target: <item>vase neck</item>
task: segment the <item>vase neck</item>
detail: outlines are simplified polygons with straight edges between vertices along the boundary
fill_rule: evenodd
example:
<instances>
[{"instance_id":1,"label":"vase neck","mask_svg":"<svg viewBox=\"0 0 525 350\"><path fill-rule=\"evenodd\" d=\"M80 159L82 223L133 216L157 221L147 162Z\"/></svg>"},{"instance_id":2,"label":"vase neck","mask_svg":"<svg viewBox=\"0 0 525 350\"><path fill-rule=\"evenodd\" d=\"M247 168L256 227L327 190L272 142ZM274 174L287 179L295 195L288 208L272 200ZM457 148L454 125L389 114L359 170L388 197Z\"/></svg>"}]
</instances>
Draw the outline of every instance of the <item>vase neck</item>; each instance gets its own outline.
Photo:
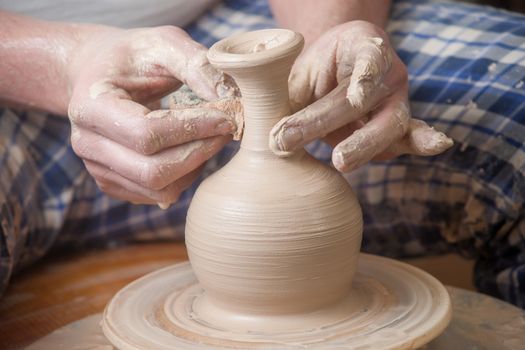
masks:
<instances>
[{"instance_id":1,"label":"vase neck","mask_svg":"<svg viewBox=\"0 0 525 350\"><path fill-rule=\"evenodd\" d=\"M241 91L244 110L245 123L241 147L253 151L270 152L269 143L269 134L274 125L283 117L290 114L289 96L288 89L288 77L290 69L288 62L277 62L277 63L266 67L261 71L260 66L258 71L249 71L236 74L234 77Z\"/></svg>"},{"instance_id":2,"label":"vase neck","mask_svg":"<svg viewBox=\"0 0 525 350\"><path fill-rule=\"evenodd\" d=\"M213 45L208 52L208 57L211 63L217 68L232 76L240 88L244 110L245 126L241 148L259 152L271 153L269 146L269 135L272 128L282 117L290 113L288 86L288 78L292 65L302 48L304 41L301 35L292 31L284 29L268 29L258 31L238 34L220 41Z\"/></svg>"}]
</instances>

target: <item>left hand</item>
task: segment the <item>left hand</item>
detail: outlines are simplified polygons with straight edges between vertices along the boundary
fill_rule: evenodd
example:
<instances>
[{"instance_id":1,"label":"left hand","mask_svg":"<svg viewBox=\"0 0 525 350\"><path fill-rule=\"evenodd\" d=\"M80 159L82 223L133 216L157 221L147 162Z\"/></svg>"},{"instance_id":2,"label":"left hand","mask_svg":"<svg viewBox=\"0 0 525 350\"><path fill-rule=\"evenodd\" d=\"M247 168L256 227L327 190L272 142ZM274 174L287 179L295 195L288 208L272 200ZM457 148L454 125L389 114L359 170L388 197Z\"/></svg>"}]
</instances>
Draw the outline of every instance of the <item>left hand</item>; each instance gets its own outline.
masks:
<instances>
[{"instance_id":1,"label":"left hand","mask_svg":"<svg viewBox=\"0 0 525 350\"><path fill-rule=\"evenodd\" d=\"M437 155L452 146L452 140L428 126L425 122L411 118L408 100L408 77L406 68L391 46L386 33L372 23L361 21L352 21L333 28L322 36L302 53L293 66L289 83L291 104L294 114L284 118L274 126L270 135L270 146L277 155L285 156L315 139L323 137L333 146L332 161L338 170L346 172L351 171L373 159L386 159L405 153L421 155Z\"/></svg>"},{"instance_id":2,"label":"left hand","mask_svg":"<svg viewBox=\"0 0 525 350\"><path fill-rule=\"evenodd\" d=\"M95 33L82 43L71 60L70 71L71 100L69 106L69 115L72 126L71 141L73 149L82 160L102 191L118 199L147 204L159 203L163 208L176 201L182 192L198 178L201 166L228 143L236 129L235 121L226 113L214 108L163 109L151 110L151 104L179 87L184 82L203 99L213 100L231 95L235 89L226 77L210 65L206 57L207 49L196 42L180 28L169 26L131 29L127 30L111 28Z\"/></svg>"}]
</instances>

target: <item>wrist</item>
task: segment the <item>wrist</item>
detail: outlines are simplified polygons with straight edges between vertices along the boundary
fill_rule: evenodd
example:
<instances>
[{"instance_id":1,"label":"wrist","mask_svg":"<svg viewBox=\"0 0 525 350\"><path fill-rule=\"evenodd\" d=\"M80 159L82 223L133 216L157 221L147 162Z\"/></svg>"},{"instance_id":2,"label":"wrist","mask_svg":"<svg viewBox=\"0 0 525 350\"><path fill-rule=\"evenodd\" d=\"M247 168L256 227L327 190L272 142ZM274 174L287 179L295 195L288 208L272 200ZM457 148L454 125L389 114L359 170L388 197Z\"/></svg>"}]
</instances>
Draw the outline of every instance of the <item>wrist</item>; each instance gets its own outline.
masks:
<instances>
[{"instance_id":1,"label":"wrist","mask_svg":"<svg viewBox=\"0 0 525 350\"><path fill-rule=\"evenodd\" d=\"M70 96L69 75L70 64L75 53L82 44L94 31L98 31L98 26L51 22L38 20L28 17L0 11L0 55L2 59L0 66L0 75L4 84L0 84L0 103L15 107L41 110L61 115L66 115Z\"/></svg>"},{"instance_id":2,"label":"wrist","mask_svg":"<svg viewBox=\"0 0 525 350\"><path fill-rule=\"evenodd\" d=\"M311 45L319 37L327 31L336 26L347 22L359 20L369 22L383 29L386 25L390 8L391 0L370 0L366 1L356 0L327 0L322 2L314 0L290 0L286 1L274 0L270 0L271 7L276 19L280 26L302 33L305 38L305 48Z\"/></svg>"},{"instance_id":3,"label":"wrist","mask_svg":"<svg viewBox=\"0 0 525 350\"><path fill-rule=\"evenodd\" d=\"M57 102L57 108L61 111L60 115L67 115L68 106L72 93L74 84L73 73L75 70L75 63L84 46L99 30L98 25L82 24L61 24L59 31L63 34L58 37L62 38L57 46L57 62L59 65L59 77L61 82L59 88L55 90L56 95L55 99Z\"/></svg>"},{"instance_id":4,"label":"wrist","mask_svg":"<svg viewBox=\"0 0 525 350\"><path fill-rule=\"evenodd\" d=\"M101 45L105 38L117 32L125 31L122 29L100 25L95 25L89 24L85 25L71 24L71 29L73 34L71 38L67 59L64 66L66 89L67 93L66 95L68 105L79 74L90 68L90 63L95 57L97 51L97 47L101 50Z\"/></svg>"}]
</instances>

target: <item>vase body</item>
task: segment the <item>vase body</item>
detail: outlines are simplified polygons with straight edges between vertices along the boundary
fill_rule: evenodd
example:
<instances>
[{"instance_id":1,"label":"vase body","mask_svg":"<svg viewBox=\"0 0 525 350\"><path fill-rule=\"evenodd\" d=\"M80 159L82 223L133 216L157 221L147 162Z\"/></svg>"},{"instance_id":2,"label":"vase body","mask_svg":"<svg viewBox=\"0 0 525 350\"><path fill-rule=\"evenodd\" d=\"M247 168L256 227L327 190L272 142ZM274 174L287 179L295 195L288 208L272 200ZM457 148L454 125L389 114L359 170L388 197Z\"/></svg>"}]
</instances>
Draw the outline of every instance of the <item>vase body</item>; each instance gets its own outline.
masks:
<instances>
[{"instance_id":1,"label":"vase body","mask_svg":"<svg viewBox=\"0 0 525 350\"><path fill-rule=\"evenodd\" d=\"M338 172L316 160L303 150L288 158L279 158L270 151L268 144L269 131L280 118L290 113L288 98L287 80L292 64L302 47L302 38L298 34L284 30L268 30L249 33L223 40L210 49L210 61L218 68L231 75L240 87L245 115L245 130L240 150L228 164L204 181L196 191L188 212L186 227L186 243L192 268L205 291L206 302L215 308L245 316L293 314L315 311L336 303L350 293L362 236L362 215L357 199L346 181Z\"/></svg>"}]
</instances>

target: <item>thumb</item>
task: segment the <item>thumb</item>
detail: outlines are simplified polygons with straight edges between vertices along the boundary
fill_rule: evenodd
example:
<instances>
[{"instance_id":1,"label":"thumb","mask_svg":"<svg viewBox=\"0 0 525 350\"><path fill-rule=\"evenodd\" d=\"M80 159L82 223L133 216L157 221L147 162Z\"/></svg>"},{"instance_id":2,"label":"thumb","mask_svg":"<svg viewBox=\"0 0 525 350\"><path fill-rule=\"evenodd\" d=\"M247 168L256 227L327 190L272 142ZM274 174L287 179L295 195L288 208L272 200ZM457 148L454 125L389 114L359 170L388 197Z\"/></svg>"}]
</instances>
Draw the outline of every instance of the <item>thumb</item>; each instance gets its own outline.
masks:
<instances>
[{"instance_id":1,"label":"thumb","mask_svg":"<svg viewBox=\"0 0 525 350\"><path fill-rule=\"evenodd\" d=\"M167 70L175 77L187 85L200 97L207 100L214 100L220 98L234 97L238 95L238 89L232 78L219 71L212 66L208 60L207 55L208 49L204 46L196 42L183 30L179 28L170 26L164 28L166 33L164 38L165 42L166 52L164 56L164 64Z\"/></svg>"},{"instance_id":2,"label":"thumb","mask_svg":"<svg viewBox=\"0 0 525 350\"><path fill-rule=\"evenodd\" d=\"M207 49L198 43L194 43L199 46L196 50L197 52L195 56L189 58L189 63L186 70L182 72L184 82L200 97L208 101L239 96L239 91L237 86L231 77L216 69L210 64L207 58Z\"/></svg>"},{"instance_id":3,"label":"thumb","mask_svg":"<svg viewBox=\"0 0 525 350\"><path fill-rule=\"evenodd\" d=\"M304 108L313 102L314 98L314 91L316 80L316 72L312 71L315 65L310 64L309 60L305 58L308 53L307 51L297 59L292 67L288 82L290 107L293 112L296 112Z\"/></svg>"}]
</instances>

